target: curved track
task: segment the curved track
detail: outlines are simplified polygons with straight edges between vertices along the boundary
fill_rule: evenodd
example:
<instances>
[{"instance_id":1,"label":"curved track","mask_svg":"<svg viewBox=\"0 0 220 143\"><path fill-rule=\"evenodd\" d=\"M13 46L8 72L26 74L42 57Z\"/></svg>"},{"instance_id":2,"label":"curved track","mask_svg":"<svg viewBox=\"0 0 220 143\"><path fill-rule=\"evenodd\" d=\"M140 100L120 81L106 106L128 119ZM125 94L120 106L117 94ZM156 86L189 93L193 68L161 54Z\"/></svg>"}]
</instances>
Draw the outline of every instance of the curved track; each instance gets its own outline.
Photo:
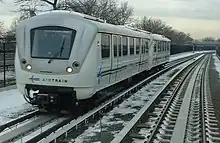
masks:
<instances>
[{"instance_id":1,"label":"curved track","mask_svg":"<svg viewBox=\"0 0 220 143\"><path fill-rule=\"evenodd\" d=\"M163 70L152 76L139 83L123 92L119 94L110 100L101 105L93 110L82 116L72 121L58 130L59 131L55 131L49 135L45 136L44 139L40 138L43 140L34 140L37 141L48 142L55 141L58 137L62 137L63 134L66 139L67 136L69 131L74 132L79 135L88 127L90 123L98 121L97 119L100 119L105 113L109 112L109 109L111 109L117 105L119 102L120 104L122 100L123 102L125 98L129 97L137 91L143 87L150 82L166 72L170 70L178 65L181 65L178 63L177 65L177 62L175 66L174 65L168 68ZM191 64L195 62L193 61L191 61Z\"/></svg>"},{"instance_id":2,"label":"curved track","mask_svg":"<svg viewBox=\"0 0 220 143\"><path fill-rule=\"evenodd\" d=\"M54 115L49 115L45 116L43 115L39 115L39 112L37 111L17 119L4 125L0 126L1 131L0 141L3 142L19 140L24 140L28 142L36 142L42 140L40 139L46 138L45 142L50 141L51 141L63 134L67 135L67 131L75 127L77 129L79 126L87 124L90 120L94 120L95 117L101 117L103 112L106 112L113 107L135 92L151 81L155 79L159 76L163 74L171 69L176 66L189 60L190 58L188 57L186 58L181 59L183 60L172 61L173 65L170 64L170 66L163 70L155 74L141 82L121 93L117 95L97 108L80 117L75 120L74 121L72 117L58 117ZM19 122L20 123L20 127L18 127L9 132L9 130L5 130L12 127L13 126L18 126ZM65 130L60 130L55 134L51 133L54 132L61 127ZM29 123L25 123L28 119ZM196 57L195 56L195 55L191 57L192 58ZM65 125L67 128L64 129ZM48 125L51 127L46 127ZM48 139L46 137L49 135ZM24 122L22 125L21 122ZM44 130L43 127L44 127L46 128ZM35 119L31 119L34 118L35 116Z\"/></svg>"},{"instance_id":3,"label":"curved track","mask_svg":"<svg viewBox=\"0 0 220 143\"><path fill-rule=\"evenodd\" d=\"M130 142L141 142L145 143L158 142L170 143L183 142L219 142L220 140L218 130L216 123L214 112L211 104L210 95L205 94L205 72L207 69L208 60L211 58L206 55L206 58L196 64L187 70L180 71L180 73L167 84L164 89L160 92L155 100L144 110L135 116L131 122L117 135L111 143Z\"/></svg>"}]
</instances>

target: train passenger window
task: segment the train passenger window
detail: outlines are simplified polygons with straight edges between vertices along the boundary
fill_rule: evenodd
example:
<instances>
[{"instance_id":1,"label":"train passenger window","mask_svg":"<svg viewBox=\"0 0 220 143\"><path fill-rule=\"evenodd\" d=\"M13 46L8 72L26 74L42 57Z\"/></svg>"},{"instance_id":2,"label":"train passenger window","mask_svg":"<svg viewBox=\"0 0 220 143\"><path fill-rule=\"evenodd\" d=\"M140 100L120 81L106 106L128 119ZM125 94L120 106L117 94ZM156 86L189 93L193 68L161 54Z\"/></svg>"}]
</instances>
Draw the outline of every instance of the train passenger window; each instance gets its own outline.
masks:
<instances>
[{"instance_id":1,"label":"train passenger window","mask_svg":"<svg viewBox=\"0 0 220 143\"><path fill-rule=\"evenodd\" d=\"M114 47L113 45L114 51L114 57L117 57L117 50L118 46L117 37L115 36L113 37L113 41L114 45L113 43Z\"/></svg>"},{"instance_id":2,"label":"train passenger window","mask_svg":"<svg viewBox=\"0 0 220 143\"><path fill-rule=\"evenodd\" d=\"M101 50L102 54L102 58L109 58L110 56L110 35L104 34L102 34L101 45L102 52Z\"/></svg>"},{"instance_id":3,"label":"train passenger window","mask_svg":"<svg viewBox=\"0 0 220 143\"><path fill-rule=\"evenodd\" d=\"M141 40L142 39L138 38L136 40L136 54L139 54L140 52L140 46Z\"/></svg>"},{"instance_id":4,"label":"train passenger window","mask_svg":"<svg viewBox=\"0 0 220 143\"><path fill-rule=\"evenodd\" d=\"M123 37L123 56L126 55L128 55L128 41L127 37Z\"/></svg>"},{"instance_id":5,"label":"train passenger window","mask_svg":"<svg viewBox=\"0 0 220 143\"><path fill-rule=\"evenodd\" d=\"M148 44L149 42L146 38L145 40L145 52L148 53Z\"/></svg>"},{"instance_id":6,"label":"train passenger window","mask_svg":"<svg viewBox=\"0 0 220 143\"><path fill-rule=\"evenodd\" d=\"M158 42L154 41L154 46L153 44L155 54L156 53L156 49L157 45L156 47L157 43Z\"/></svg>"},{"instance_id":7,"label":"train passenger window","mask_svg":"<svg viewBox=\"0 0 220 143\"><path fill-rule=\"evenodd\" d=\"M160 53L162 49L161 45L162 46L161 40L159 43L159 51Z\"/></svg>"},{"instance_id":8,"label":"train passenger window","mask_svg":"<svg viewBox=\"0 0 220 143\"><path fill-rule=\"evenodd\" d=\"M168 51L170 51L170 41L168 44Z\"/></svg>"},{"instance_id":9,"label":"train passenger window","mask_svg":"<svg viewBox=\"0 0 220 143\"><path fill-rule=\"evenodd\" d=\"M121 49L122 46L121 41L121 37L119 35L118 40L118 46L119 44L118 51L118 56L121 56L122 54L122 47Z\"/></svg>"},{"instance_id":10,"label":"train passenger window","mask_svg":"<svg viewBox=\"0 0 220 143\"><path fill-rule=\"evenodd\" d=\"M168 43L166 41L165 46L166 44L166 51L168 51Z\"/></svg>"},{"instance_id":11,"label":"train passenger window","mask_svg":"<svg viewBox=\"0 0 220 143\"><path fill-rule=\"evenodd\" d=\"M134 55L134 38L130 38L130 55Z\"/></svg>"},{"instance_id":12,"label":"train passenger window","mask_svg":"<svg viewBox=\"0 0 220 143\"><path fill-rule=\"evenodd\" d=\"M163 42L163 46L164 44L163 49L165 52L166 50L166 42Z\"/></svg>"},{"instance_id":13,"label":"train passenger window","mask_svg":"<svg viewBox=\"0 0 220 143\"><path fill-rule=\"evenodd\" d=\"M141 50L143 54L145 51L145 43L143 38L142 40L142 47L141 45L142 49L143 50Z\"/></svg>"}]
</instances>

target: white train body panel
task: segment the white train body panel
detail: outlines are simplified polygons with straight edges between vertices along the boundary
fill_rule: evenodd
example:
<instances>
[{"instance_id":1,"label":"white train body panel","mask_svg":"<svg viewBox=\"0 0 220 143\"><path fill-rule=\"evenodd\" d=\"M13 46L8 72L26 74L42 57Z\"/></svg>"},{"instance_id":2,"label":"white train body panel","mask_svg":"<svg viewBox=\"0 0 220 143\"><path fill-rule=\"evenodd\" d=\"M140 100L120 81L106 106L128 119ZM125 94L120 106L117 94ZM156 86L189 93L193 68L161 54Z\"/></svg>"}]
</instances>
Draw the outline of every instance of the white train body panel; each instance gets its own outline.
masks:
<instances>
[{"instance_id":1,"label":"white train body panel","mask_svg":"<svg viewBox=\"0 0 220 143\"><path fill-rule=\"evenodd\" d=\"M136 31L123 26L117 26L87 19L83 17L84 15L72 12L54 11L34 17L24 21L18 26L16 38L17 42L15 63L17 87L22 94L26 94L25 91L26 85L40 86L69 87L76 92L76 96L78 100L91 98L97 91L116 83L146 70L148 70L158 65L168 62L169 56L168 44L170 40L160 35L148 34L140 31ZM155 52L154 45L158 43L155 41L165 41L167 49L159 52ZM65 70L70 66L73 71L69 73ZM74 62L80 63L78 67L73 66ZM26 69L27 65L31 65L31 70ZM25 58L26 63L22 63ZM57 51L59 56L53 56L57 54ZM59 54L61 50L63 54Z\"/></svg>"}]
</instances>

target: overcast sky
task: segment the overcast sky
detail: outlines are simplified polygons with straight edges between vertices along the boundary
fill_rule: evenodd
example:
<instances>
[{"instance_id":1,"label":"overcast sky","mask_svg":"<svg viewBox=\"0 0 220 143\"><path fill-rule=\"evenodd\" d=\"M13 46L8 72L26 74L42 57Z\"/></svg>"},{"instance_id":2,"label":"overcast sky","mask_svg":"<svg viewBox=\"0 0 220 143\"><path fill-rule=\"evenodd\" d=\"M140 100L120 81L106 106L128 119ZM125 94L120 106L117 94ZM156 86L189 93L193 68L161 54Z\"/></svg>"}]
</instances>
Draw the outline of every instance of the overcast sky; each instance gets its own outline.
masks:
<instances>
[{"instance_id":1,"label":"overcast sky","mask_svg":"<svg viewBox=\"0 0 220 143\"><path fill-rule=\"evenodd\" d=\"M128 0L129 4L134 8L134 16L145 16L155 18L159 18L165 21L169 25L170 25L176 29L186 32L190 33L194 38L201 38L207 36L214 36L220 38L220 0ZM3 20L6 26L9 27L14 16L16 15L12 11L16 9L16 7L13 2L15 0L2 0L5 1L3 4L0 4L0 20ZM124 0L119 0L122 1Z\"/></svg>"}]
</instances>

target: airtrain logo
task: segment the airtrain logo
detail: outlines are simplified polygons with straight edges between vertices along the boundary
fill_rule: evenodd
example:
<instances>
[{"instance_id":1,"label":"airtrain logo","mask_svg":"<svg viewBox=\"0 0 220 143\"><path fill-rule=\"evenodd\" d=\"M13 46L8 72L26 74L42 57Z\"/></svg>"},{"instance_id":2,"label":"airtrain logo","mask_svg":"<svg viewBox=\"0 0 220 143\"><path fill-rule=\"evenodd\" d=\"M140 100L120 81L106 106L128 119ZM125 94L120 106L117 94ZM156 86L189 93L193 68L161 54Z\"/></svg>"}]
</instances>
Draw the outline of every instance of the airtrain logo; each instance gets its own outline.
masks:
<instances>
[{"instance_id":1,"label":"airtrain logo","mask_svg":"<svg viewBox=\"0 0 220 143\"><path fill-rule=\"evenodd\" d=\"M35 76L33 74L29 79L34 83L36 81L40 81L40 78L33 77Z\"/></svg>"},{"instance_id":2,"label":"airtrain logo","mask_svg":"<svg viewBox=\"0 0 220 143\"><path fill-rule=\"evenodd\" d=\"M63 79L59 79L49 78L42 78L34 77L34 75L33 75L29 78L32 82L33 83L37 82L35 81L49 82L62 83L67 83L67 80Z\"/></svg>"}]
</instances>

